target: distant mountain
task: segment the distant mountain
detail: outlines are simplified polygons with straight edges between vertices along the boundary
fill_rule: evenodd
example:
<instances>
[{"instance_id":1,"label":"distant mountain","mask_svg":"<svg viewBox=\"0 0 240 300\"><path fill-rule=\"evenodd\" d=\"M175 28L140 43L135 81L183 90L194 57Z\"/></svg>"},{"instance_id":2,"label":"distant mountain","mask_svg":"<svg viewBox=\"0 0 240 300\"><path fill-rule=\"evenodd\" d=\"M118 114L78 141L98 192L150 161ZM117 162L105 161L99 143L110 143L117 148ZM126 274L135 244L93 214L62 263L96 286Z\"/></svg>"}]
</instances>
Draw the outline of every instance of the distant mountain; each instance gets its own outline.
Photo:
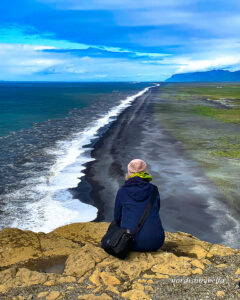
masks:
<instances>
[{"instance_id":1,"label":"distant mountain","mask_svg":"<svg viewBox=\"0 0 240 300\"><path fill-rule=\"evenodd\" d=\"M240 71L230 72L232 71L222 70L211 70L213 71L197 72L187 73L175 74L166 80L164 81L169 82L239 82L240 80Z\"/></svg>"}]
</instances>

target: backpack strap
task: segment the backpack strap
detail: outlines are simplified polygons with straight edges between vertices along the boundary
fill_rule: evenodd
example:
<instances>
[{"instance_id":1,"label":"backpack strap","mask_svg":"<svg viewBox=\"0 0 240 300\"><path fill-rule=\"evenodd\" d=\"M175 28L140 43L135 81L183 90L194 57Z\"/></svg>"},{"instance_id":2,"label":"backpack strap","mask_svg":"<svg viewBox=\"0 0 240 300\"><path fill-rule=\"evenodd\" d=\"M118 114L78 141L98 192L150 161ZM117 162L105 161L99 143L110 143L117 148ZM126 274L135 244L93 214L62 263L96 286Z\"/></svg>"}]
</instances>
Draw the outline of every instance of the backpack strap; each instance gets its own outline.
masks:
<instances>
[{"instance_id":1,"label":"backpack strap","mask_svg":"<svg viewBox=\"0 0 240 300\"><path fill-rule=\"evenodd\" d=\"M158 190L157 186L153 185L154 188L153 191L151 198L144 211L144 212L141 217L132 235L133 235L134 238L140 230L146 219L148 215L149 214L153 204L155 198Z\"/></svg>"}]
</instances>

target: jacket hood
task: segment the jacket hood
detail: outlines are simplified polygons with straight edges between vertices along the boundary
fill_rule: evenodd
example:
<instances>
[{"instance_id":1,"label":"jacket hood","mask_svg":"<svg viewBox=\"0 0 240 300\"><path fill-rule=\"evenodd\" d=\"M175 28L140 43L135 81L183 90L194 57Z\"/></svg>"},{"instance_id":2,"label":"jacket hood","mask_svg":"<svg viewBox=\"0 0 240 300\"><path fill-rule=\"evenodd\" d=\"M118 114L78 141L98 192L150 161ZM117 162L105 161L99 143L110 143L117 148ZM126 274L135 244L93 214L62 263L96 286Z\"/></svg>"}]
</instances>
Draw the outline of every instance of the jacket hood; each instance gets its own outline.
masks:
<instances>
[{"instance_id":1,"label":"jacket hood","mask_svg":"<svg viewBox=\"0 0 240 300\"><path fill-rule=\"evenodd\" d=\"M148 197L152 190L151 185L148 181L142 178L138 177L131 177L133 178L128 179L123 186L123 187L128 195L128 196L137 201L142 201L146 199Z\"/></svg>"}]
</instances>

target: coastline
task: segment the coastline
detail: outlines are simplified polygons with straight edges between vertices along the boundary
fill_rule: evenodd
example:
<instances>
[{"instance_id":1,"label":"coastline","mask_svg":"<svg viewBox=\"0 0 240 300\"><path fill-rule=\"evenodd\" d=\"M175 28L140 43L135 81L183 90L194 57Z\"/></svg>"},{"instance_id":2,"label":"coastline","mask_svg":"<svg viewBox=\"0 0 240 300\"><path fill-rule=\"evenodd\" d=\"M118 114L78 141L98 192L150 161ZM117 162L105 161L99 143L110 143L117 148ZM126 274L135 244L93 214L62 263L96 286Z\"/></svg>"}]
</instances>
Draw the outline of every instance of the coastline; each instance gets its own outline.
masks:
<instances>
[{"instance_id":1,"label":"coastline","mask_svg":"<svg viewBox=\"0 0 240 300\"><path fill-rule=\"evenodd\" d=\"M148 91L141 96L136 98L133 103L122 112L115 121L112 122L109 127L105 129L100 138L91 145L92 149L91 156L93 160L86 163L84 172L85 176L81 180L77 188L71 190L74 196L81 200L82 202L93 205L98 208L97 217L90 222L94 222L111 221L113 210L116 190L124 183L124 178L126 171L125 166L130 158L131 161L131 153L129 153L128 159L125 155L121 155L123 148L118 148L124 139L124 146L130 148L132 145L132 137L133 135L140 140L144 137L141 132L129 127L134 119L135 127L140 118L135 118L136 115L145 103L154 87L151 87ZM129 133L129 140L123 131L124 127ZM116 147L114 145L112 141L115 141ZM108 189L105 189L107 183ZM122 159L125 163L125 164L121 162ZM108 178L112 179L109 182Z\"/></svg>"},{"instance_id":2,"label":"coastline","mask_svg":"<svg viewBox=\"0 0 240 300\"><path fill-rule=\"evenodd\" d=\"M97 210L94 206L85 204L77 198L73 200L70 190L76 187L83 176L84 164L92 159L89 153L92 149L91 146L119 115L128 106L139 96L147 90L150 85L149 83L142 83L135 85L131 83L119 83L87 84L87 91L83 84L79 83L77 100L79 108L74 109L62 118L49 120L37 123L30 129L23 129L6 137L0 148L2 163L1 174L2 180L0 186L1 193L0 209L1 221L0 228L13 227L28 230L48 232L66 224L77 222L85 222L96 218ZM52 92L56 99L60 89L49 88L45 93L47 98ZM67 94L63 93L62 103L68 107ZM67 92L72 92L76 97L76 91L72 88ZM28 87L25 93L31 95L31 91Z\"/></svg>"},{"instance_id":3,"label":"coastline","mask_svg":"<svg viewBox=\"0 0 240 300\"><path fill-rule=\"evenodd\" d=\"M217 208L220 205L226 204L226 200L214 184L210 181L196 162L187 153L179 142L155 119L154 112L155 104L159 102L158 87L153 87L146 93L134 101L131 106L126 108L102 135L100 139L94 144L91 153L93 161L86 163L85 178L72 192L84 202L95 206L98 210L97 217L91 222L111 221L113 217L114 203L117 190L123 184L127 163L132 159L138 157L147 161L149 168L149 173L153 175L153 182L158 185L161 199L161 205L160 214L164 229L171 232L181 231L190 233L203 240L213 243L222 243L228 246L237 248L239 240L229 240L224 237L233 235L235 224L233 220ZM215 206L210 207L213 199L217 201Z\"/></svg>"},{"instance_id":4,"label":"coastline","mask_svg":"<svg viewBox=\"0 0 240 300\"><path fill-rule=\"evenodd\" d=\"M93 140L91 144L84 147L91 150L92 160L84 164L84 174L78 187L69 190L75 199L94 206L98 209L97 218L89 222L78 222L59 227L49 233L26 231L15 228L6 228L0 231L0 241L2 252L2 259L0 259L0 291L1 299L40 299L107 299L145 299L150 300L159 297L166 299L178 298L207 297L213 298L226 295L234 297L238 295L238 286L240 270L238 265L240 250L224 246L224 239L219 233L218 220L223 217L220 211L210 211L210 203L207 196L210 192L223 204L225 200L216 187L205 175L199 166L188 154L181 144L163 127L154 114L155 104L159 102L158 88L154 87L136 99L113 121L100 130L100 138ZM116 191L123 184L127 163L137 156L147 161L154 183L158 185L161 199L160 213L166 235L165 243L158 251L149 253L139 252L131 252L128 258L122 261L105 253L101 246L101 239L107 229L112 218ZM205 190L200 189L204 186Z\"/></svg>"}]
</instances>

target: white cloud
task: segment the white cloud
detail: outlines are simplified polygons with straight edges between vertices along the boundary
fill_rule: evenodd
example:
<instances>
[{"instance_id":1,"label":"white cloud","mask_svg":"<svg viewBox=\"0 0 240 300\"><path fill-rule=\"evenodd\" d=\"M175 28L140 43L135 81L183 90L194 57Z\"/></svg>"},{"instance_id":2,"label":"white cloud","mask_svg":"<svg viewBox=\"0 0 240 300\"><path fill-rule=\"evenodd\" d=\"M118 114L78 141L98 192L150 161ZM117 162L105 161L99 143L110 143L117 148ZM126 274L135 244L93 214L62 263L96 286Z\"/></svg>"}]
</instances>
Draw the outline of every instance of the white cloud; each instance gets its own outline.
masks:
<instances>
[{"instance_id":1,"label":"white cloud","mask_svg":"<svg viewBox=\"0 0 240 300\"><path fill-rule=\"evenodd\" d=\"M149 66L144 66L139 59L142 56L151 59L155 59L170 56L167 54L159 53L134 51L117 47L113 47L98 45L92 45L73 43L67 41L50 39L40 35L32 35L24 33L24 28L14 26L7 30L1 30L0 35L8 40L13 41L15 36L17 41L22 40L29 43L0 43L0 57L1 79L6 80L79 80L89 80L94 79L103 80L108 78L113 79L126 78L126 80L133 80L144 68L148 69L147 74L150 74ZM106 56L109 51L109 57L101 58L88 56L80 57L74 54L75 52L69 52L43 51L46 50L69 50L73 49L80 50L85 49L86 51L89 47L106 51ZM126 54L126 58L112 58L112 52ZM148 75L144 76L150 80L156 77L156 73L151 76ZM153 68L161 69L161 65Z\"/></svg>"},{"instance_id":2,"label":"white cloud","mask_svg":"<svg viewBox=\"0 0 240 300\"><path fill-rule=\"evenodd\" d=\"M8 45L16 44L20 44L27 49L29 46L33 50L59 49L82 50L86 50L90 48L107 51L107 52L124 53L128 53L134 56L140 57L142 56L155 57L159 57L168 56L171 54L161 53L157 53L136 51L129 49L117 47L113 47L102 45L91 44L79 43L63 40L56 39L53 33L35 34L36 33L28 34L29 26L22 26L15 24L9 24L9 26L5 28L0 28L0 39L1 43L10 44ZM34 32L34 28L30 27L32 32Z\"/></svg>"},{"instance_id":3,"label":"white cloud","mask_svg":"<svg viewBox=\"0 0 240 300\"><path fill-rule=\"evenodd\" d=\"M6 77L2 78L3 79L16 75L30 75L35 72L39 72L47 67L50 67L58 64L63 63L63 60L52 55L39 51L45 49L52 49L52 48L41 46L32 45L12 44L0 44L0 63L1 75Z\"/></svg>"},{"instance_id":4,"label":"white cloud","mask_svg":"<svg viewBox=\"0 0 240 300\"><path fill-rule=\"evenodd\" d=\"M104 81L115 80L136 80L140 81L149 80L163 80L167 77L161 75L164 70L164 66L160 65L142 64L141 60L136 60L128 58L106 58L80 57L67 53L61 53L43 52L38 50L39 48L44 49L44 46L11 44L0 44L0 59L1 79L6 80L61 80L75 81L94 80ZM173 70L168 73L170 77Z\"/></svg>"},{"instance_id":5,"label":"white cloud","mask_svg":"<svg viewBox=\"0 0 240 300\"><path fill-rule=\"evenodd\" d=\"M234 69L234 66L240 66L240 54L236 52L237 42L235 52L229 55L225 55L220 53L214 56L214 52L205 52L201 59L195 52L189 56L183 55L179 55L164 57L160 60L158 58L149 60L136 60L129 58L115 58L111 57L107 58L90 57L88 56L80 57L67 53L63 53L43 52L38 50L50 49L40 45L0 44L0 59L1 79L8 80L70 80L74 81L83 80L98 80L102 81L115 80L162 81L169 77L174 73L179 73L201 71L217 68L223 68Z\"/></svg>"},{"instance_id":6,"label":"white cloud","mask_svg":"<svg viewBox=\"0 0 240 300\"><path fill-rule=\"evenodd\" d=\"M240 54L238 57L230 56L226 56L218 57L214 59L210 60L186 60L180 61L178 62L183 64L176 70L176 73L182 73L198 71L202 71L214 69L219 69L223 68L240 63Z\"/></svg>"},{"instance_id":7,"label":"white cloud","mask_svg":"<svg viewBox=\"0 0 240 300\"><path fill-rule=\"evenodd\" d=\"M215 68L223 68L235 70L240 66L240 37L219 38L197 37L193 36L186 39L172 35L165 38L161 38L161 29L155 29L143 34L132 36L134 43L142 41L145 48L149 45L159 43L160 49L165 46L177 45L178 49L175 54L165 54L160 52L148 51L138 51L117 47L113 47L101 45L91 45L79 43L74 43L63 40L55 40L53 34L47 34L53 38L47 38L47 35L33 35L27 34L20 27L13 32L19 42L22 36L25 43L0 43L0 59L1 79L6 80L98 80L144 80L155 81L164 80L172 75L172 73L178 73L209 70ZM91 52L86 52L89 47L106 51L106 57L91 57ZM69 50L67 49L86 50L84 57L77 56L78 51L69 52L65 51L43 51L46 50ZM4 32L5 38L11 40L11 30L0 31L0 39ZM121 58L114 57L110 52L121 53ZM138 36L141 40L137 40Z\"/></svg>"},{"instance_id":8,"label":"white cloud","mask_svg":"<svg viewBox=\"0 0 240 300\"><path fill-rule=\"evenodd\" d=\"M175 68L174 74L175 73L183 73L199 71L205 71L215 69L233 69L235 65L239 65L240 63L240 54L237 54L233 55L220 55L214 58L208 59L195 59L190 57L182 56L176 56L172 58L166 58L160 61L154 61L159 64L168 66L169 65ZM146 61L145 63L151 63L147 61Z\"/></svg>"}]
</instances>

